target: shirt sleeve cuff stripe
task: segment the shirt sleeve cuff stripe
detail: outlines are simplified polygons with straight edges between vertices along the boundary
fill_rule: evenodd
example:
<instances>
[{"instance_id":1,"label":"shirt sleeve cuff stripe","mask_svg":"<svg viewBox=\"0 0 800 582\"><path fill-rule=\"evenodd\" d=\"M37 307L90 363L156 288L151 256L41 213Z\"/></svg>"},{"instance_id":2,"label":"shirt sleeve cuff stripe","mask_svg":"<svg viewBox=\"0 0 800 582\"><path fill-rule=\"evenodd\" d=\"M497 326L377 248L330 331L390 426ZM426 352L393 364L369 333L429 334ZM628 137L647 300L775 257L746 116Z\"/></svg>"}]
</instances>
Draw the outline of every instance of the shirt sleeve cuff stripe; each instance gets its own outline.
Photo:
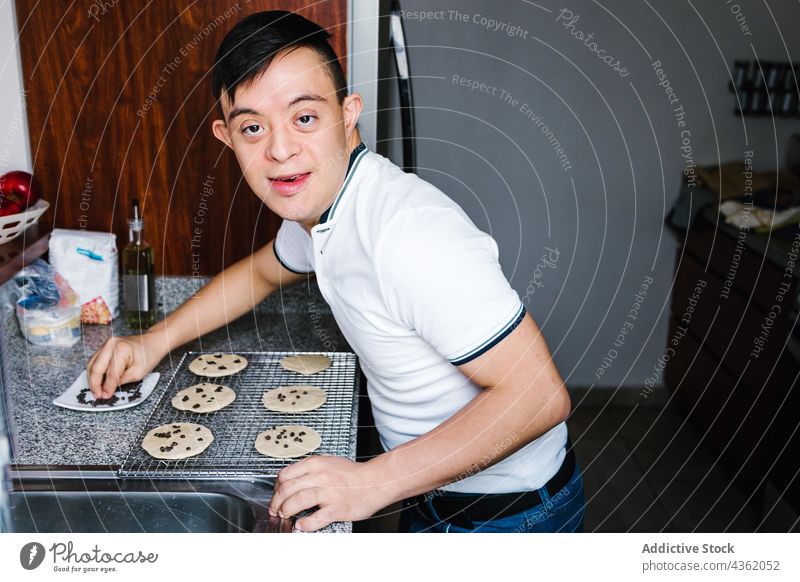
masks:
<instances>
[{"instance_id":1,"label":"shirt sleeve cuff stripe","mask_svg":"<svg viewBox=\"0 0 800 582\"><path fill-rule=\"evenodd\" d=\"M295 269L291 267L282 259L278 253L277 248L275 242L273 242L273 250L276 258L282 266L293 273L305 275L313 273L315 271L302 271Z\"/></svg>"},{"instance_id":2,"label":"shirt sleeve cuff stripe","mask_svg":"<svg viewBox=\"0 0 800 582\"><path fill-rule=\"evenodd\" d=\"M520 307L509 323L505 326L493 336L471 351L463 356L450 360L451 363L456 366L464 364L478 357L496 345L516 328L522 320L526 312L525 306L521 304Z\"/></svg>"}]
</instances>

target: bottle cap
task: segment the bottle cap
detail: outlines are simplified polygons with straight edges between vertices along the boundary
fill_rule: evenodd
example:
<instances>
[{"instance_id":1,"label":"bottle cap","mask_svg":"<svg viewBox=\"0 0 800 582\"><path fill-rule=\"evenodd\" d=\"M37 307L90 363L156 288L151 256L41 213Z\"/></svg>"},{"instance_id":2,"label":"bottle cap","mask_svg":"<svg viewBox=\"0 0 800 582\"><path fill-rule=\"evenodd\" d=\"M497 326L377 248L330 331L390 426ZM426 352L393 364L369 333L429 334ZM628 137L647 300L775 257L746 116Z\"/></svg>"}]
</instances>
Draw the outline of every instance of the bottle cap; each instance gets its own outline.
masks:
<instances>
[{"instance_id":1,"label":"bottle cap","mask_svg":"<svg viewBox=\"0 0 800 582\"><path fill-rule=\"evenodd\" d=\"M139 232L143 230L143 220L140 213L139 208L139 202L137 197L132 200L132 218L128 219L129 228L135 232Z\"/></svg>"}]
</instances>

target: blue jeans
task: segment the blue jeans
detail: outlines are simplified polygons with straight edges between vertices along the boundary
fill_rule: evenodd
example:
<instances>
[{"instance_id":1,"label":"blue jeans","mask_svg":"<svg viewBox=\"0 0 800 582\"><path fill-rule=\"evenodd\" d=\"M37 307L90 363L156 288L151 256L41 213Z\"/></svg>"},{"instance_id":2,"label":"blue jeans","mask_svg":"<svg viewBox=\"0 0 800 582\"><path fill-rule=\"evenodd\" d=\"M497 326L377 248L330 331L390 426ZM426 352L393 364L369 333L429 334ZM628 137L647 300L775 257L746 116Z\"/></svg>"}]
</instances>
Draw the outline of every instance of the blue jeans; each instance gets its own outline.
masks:
<instances>
[{"instance_id":1,"label":"blue jeans","mask_svg":"<svg viewBox=\"0 0 800 582\"><path fill-rule=\"evenodd\" d=\"M404 507L400 517L400 532L424 533L468 533L472 532L495 533L575 532L582 532L586 505L581 472L577 465L569 482L559 491L551 496L544 487L538 490L543 502L521 513L493 520L474 522L471 529L457 526L440 519L433 506L431 495L425 496L425 510L409 502L404 502ZM444 494L450 497L457 497L464 494L452 492Z\"/></svg>"}]
</instances>

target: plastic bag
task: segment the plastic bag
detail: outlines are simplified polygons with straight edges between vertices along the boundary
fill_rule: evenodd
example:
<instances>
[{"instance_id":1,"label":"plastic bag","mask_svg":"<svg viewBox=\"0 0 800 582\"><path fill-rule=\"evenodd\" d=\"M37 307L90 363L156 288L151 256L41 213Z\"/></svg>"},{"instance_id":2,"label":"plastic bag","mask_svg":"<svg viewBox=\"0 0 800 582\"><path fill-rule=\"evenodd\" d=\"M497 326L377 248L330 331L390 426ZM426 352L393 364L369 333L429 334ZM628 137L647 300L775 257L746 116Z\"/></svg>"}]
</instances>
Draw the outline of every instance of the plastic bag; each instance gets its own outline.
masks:
<instances>
[{"instance_id":1,"label":"plastic bag","mask_svg":"<svg viewBox=\"0 0 800 582\"><path fill-rule=\"evenodd\" d=\"M36 345L61 346L70 347L80 339L81 331L80 327L81 305L78 296L64 279L44 260L38 259L20 271L14 279L17 293L16 310L18 321L23 334L27 340Z\"/></svg>"},{"instance_id":2,"label":"plastic bag","mask_svg":"<svg viewBox=\"0 0 800 582\"><path fill-rule=\"evenodd\" d=\"M53 229L49 242L49 259L54 269L64 277L75 292L79 295L82 306L82 322L86 324L110 324L113 318L119 316L119 288L118 255L115 235L111 233L63 229Z\"/></svg>"}]
</instances>

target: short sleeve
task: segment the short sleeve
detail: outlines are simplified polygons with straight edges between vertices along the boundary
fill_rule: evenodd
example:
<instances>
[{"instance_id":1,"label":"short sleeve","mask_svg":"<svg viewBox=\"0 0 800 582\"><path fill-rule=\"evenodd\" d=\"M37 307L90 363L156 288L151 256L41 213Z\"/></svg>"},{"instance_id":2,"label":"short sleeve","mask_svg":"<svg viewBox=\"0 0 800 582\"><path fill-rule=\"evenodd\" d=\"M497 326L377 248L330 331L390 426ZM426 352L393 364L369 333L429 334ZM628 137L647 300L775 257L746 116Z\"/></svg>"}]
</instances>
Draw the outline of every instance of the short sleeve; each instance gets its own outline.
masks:
<instances>
[{"instance_id":1,"label":"short sleeve","mask_svg":"<svg viewBox=\"0 0 800 582\"><path fill-rule=\"evenodd\" d=\"M525 314L525 307L503 273L499 263L497 245L491 236L479 230L466 216L453 208L435 207L403 210L393 217L382 232L376 247L374 259L384 301L392 315L423 338L441 355L455 365L461 365L479 356L497 344L519 325Z\"/></svg>"},{"instance_id":2,"label":"short sleeve","mask_svg":"<svg viewBox=\"0 0 800 582\"><path fill-rule=\"evenodd\" d=\"M287 269L298 274L307 274L315 271L310 258L313 252L311 237L300 224L294 221L284 220L278 231L273 247L277 260Z\"/></svg>"}]
</instances>

